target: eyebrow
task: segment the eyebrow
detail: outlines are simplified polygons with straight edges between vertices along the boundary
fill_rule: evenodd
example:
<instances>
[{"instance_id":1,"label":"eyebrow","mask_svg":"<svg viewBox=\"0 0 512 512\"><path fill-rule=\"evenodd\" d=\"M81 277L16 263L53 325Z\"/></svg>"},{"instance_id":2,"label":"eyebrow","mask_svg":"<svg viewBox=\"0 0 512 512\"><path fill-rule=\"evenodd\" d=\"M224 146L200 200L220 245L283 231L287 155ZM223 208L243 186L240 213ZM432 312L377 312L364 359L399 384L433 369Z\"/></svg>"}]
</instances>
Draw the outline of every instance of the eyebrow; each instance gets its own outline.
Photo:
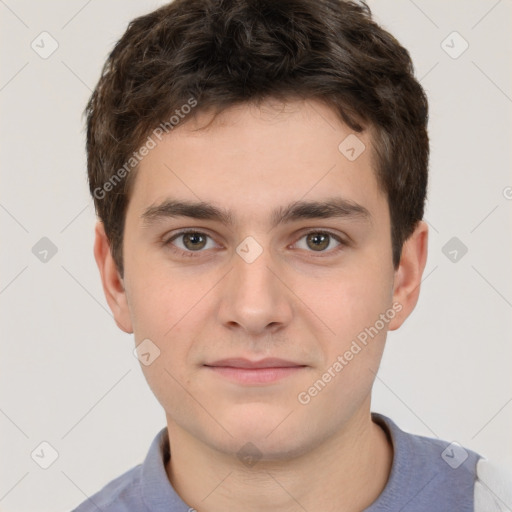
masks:
<instances>
[{"instance_id":1,"label":"eyebrow","mask_svg":"<svg viewBox=\"0 0 512 512\"><path fill-rule=\"evenodd\" d=\"M351 220L361 220L371 224L372 217L368 209L359 204L347 199L337 197L319 201L298 201L291 203L285 207L279 207L273 210L270 217L272 228L282 224L300 220L309 219L344 218ZM203 201L196 202L180 200L168 199L159 204L148 207L141 216L144 226L148 227L157 221L167 218L187 217L197 219L217 221L231 227L234 223L234 218L232 212Z\"/></svg>"}]
</instances>

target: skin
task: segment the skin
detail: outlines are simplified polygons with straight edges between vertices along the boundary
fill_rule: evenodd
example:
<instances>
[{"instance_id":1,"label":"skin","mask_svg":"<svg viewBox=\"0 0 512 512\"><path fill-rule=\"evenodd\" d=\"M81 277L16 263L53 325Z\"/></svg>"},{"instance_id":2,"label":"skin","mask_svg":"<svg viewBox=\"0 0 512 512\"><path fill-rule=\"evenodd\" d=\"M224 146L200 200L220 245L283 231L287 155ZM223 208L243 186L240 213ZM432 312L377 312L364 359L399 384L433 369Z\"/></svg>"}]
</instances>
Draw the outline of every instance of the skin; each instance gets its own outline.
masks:
<instances>
[{"instance_id":1,"label":"skin","mask_svg":"<svg viewBox=\"0 0 512 512\"><path fill-rule=\"evenodd\" d=\"M101 221L96 226L95 255L107 300L119 328L134 335L136 344L149 337L161 353L149 366L140 365L151 388L166 412L171 457L166 469L170 481L184 502L202 512L318 510L356 512L370 505L382 491L390 474L393 453L384 431L370 420L371 391L389 330L397 330L416 306L427 255L428 227L422 220L404 246L399 269L393 270L388 200L375 180L370 133L356 134L367 148L355 161L349 161L337 147L352 132L330 107L316 100L293 101L283 106L268 102L261 106L245 104L225 110L208 129L193 131L211 120L205 111L173 130L141 161L127 211L123 247L125 271L122 279L117 271ZM227 357L243 357L253 360L277 356L306 366L273 384L247 385L231 382L203 365ZM372 215L368 223L359 218L303 219L271 228L270 211L298 200L323 200L339 196L364 206ZM169 198L209 202L232 211L234 224L230 227L217 221L177 217L144 223L143 212ZM306 404L298 402L298 393L309 389L350 346L356 336L397 303L402 310ZM343 247L333 238L328 246L319 248L305 236L308 229L327 230L350 242ZM235 250L248 235L255 239L263 251L252 263L246 262ZM236 453L250 441L262 457L252 466L243 464ZM212 238L191 241L182 236L167 242L178 230L190 227ZM196 257L175 254L170 247L194 253Z\"/></svg>"}]
</instances>

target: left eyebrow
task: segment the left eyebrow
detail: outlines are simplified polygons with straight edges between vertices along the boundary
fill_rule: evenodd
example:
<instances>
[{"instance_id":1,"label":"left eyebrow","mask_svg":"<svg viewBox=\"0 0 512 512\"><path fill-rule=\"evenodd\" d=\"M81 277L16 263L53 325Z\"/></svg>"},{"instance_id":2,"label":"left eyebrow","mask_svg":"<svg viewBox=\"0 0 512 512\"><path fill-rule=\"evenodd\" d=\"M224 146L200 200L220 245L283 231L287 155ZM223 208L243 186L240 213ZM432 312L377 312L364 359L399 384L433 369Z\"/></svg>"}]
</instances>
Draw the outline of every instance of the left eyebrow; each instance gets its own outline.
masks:
<instances>
[{"instance_id":1,"label":"left eyebrow","mask_svg":"<svg viewBox=\"0 0 512 512\"><path fill-rule=\"evenodd\" d=\"M284 207L278 207L271 212L270 223L273 228L281 224L306 219L345 218L351 220L361 220L368 223L372 221L372 215L364 206L344 198L331 198L321 201L296 201ZM146 209L141 216L144 226L148 226L159 220L166 218L186 217L197 219L218 221L228 226L233 226L234 220L232 212L203 201L197 202L169 199Z\"/></svg>"},{"instance_id":2,"label":"left eyebrow","mask_svg":"<svg viewBox=\"0 0 512 512\"><path fill-rule=\"evenodd\" d=\"M280 224L305 219L345 218L351 220L361 220L367 222L371 222L372 216L368 209L361 205L352 201L342 198L330 198L323 201L299 201L292 203L284 208L278 208L272 212L271 218L273 228Z\"/></svg>"}]
</instances>

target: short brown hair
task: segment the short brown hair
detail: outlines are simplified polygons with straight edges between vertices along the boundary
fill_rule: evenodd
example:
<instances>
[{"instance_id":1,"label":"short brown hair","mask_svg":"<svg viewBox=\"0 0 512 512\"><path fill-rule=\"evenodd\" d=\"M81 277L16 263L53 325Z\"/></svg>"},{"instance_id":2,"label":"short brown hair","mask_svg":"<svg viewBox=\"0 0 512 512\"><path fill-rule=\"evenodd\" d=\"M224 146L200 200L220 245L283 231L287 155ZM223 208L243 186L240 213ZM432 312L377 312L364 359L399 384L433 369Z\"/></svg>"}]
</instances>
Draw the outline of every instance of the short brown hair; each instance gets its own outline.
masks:
<instances>
[{"instance_id":1,"label":"short brown hair","mask_svg":"<svg viewBox=\"0 0 512 512\"><path fill-rule=\"evenodd\" d=\"M194 105L194 109L184 122L202 110L213 109L216 114L235 104L273 98L285 101L292 98L317 99L334 108L342 120L354 131L371 130L376 174L380 188L386 193L389 205L394 268L398 268L403 244L423 217L428 177L429 142L427 133L428 103L422 87L414 77L413 65L409 54L394 37L373 21L370 9L366 4L340 0L177 0L133 20L108 57L97 85L87 105L87 152L89 184L98 216L103 223L118 270L123 275L122 244L126 210L138 161L138 150L158 124L172 130L174 123L168 121L185 105Z\"/></svg>"}]
</instances>

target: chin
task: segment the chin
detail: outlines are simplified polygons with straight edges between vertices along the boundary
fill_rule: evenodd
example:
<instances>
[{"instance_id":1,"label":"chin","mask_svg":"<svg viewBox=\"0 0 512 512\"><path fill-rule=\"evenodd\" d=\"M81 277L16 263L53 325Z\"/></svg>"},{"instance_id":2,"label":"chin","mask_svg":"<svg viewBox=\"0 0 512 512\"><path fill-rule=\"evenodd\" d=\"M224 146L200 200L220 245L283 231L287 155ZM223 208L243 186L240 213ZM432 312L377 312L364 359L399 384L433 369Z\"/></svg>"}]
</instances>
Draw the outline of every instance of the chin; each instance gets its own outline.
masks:
<instances>
[{"instance_id":1,"label":"chin","mask_svg":"<svg viewBox=\"0 0 512 512\"><path fill-rule=\"evenodd\" d=\"M236 457L244 464L244 460L249 457L250 461L259 462L267 462L288 461L292 459L303 455L308 452L308 443L306 439L302 438L293 438L287 436L272 438L274 436L256 438L259 432L255 432L252 436L250 432L242 431L244 432L234 433L233 438L225 437L221 439L211 439L205 440L212 448L227 455ZM249 462L248 467L255 465Z\"/></svg>"},{"instance_id":2,"label":"chin","mask_svg":"<svg viewBox=\"0 0 512 512\"><path fill-rule=\"evenodd\" d=\"M227 454L243 455L244 449L250 455L251 449L263 460L273 461L286 460L300 456L308 451L308 446L315 444L314 440L307 440L309 429L304 429L304 423L299 417L298 411L290 413L293 408L271 409L263 404L257 404L252 408L248 406L239 406L237 411L223 420L219 416L219 422L224 425L231 435L224 435L220 438L211 439L211 431L204 431L210 438L208 443L214 448Z\"/></svg>"}]
</instances>

